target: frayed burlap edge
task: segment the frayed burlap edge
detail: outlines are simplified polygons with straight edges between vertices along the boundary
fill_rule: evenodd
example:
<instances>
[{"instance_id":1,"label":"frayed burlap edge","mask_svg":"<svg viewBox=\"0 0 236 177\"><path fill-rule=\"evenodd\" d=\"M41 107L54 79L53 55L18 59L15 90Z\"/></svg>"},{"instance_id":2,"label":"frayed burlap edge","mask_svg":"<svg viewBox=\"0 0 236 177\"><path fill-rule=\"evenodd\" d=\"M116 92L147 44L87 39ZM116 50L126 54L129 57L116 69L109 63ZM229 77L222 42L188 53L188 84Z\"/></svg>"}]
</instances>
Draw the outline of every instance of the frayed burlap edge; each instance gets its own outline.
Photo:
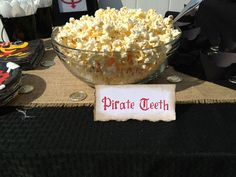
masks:
<instances>
[{"instance_id":1,"label":"frayed burlap edge","mask_svg":"<svg viewBox=\"0 0 236 177\"><path fill-rule=\"evenodd\" d=\"M226 100L209 99L200 99L198 100L191 100L177 101L176 104L234 104L236 103L236 99Z\"/></svg>"},{"instance_id":2,"label":"frayed burlap edge","mask_svg":"<svg viewBox=\"0 0 236 177\"><path fill-rule=\"evenodd\" d=\"M63 108L63 107L67 108L68 106L68 108L72 107L70 108L79 107L93 107L94 105L94 103L31 103L27 104L21 104L13 105L9 105L9 107L29 107L36 108L51 107L58 107Z\"/></svg>"},{"instance_id":3,"label":"frayed burlap edge","mask_svg":"<svg viewBox=\"0 0 236 177\"><path fill-rule=\"evenodd\" d=\"M92 103L88 103L88 102L86 103L34 103L24 104L10 105L10 107L31 107L35 108L50 107L59 107L63 108L63 107L67 108L82 107L92 107L96 104ZM176 104L234 104L236 103L236 99L229 100L225 100L209 99L203 99L199 100L191 100L177 101Z\"/></svg>"}]
</instances>

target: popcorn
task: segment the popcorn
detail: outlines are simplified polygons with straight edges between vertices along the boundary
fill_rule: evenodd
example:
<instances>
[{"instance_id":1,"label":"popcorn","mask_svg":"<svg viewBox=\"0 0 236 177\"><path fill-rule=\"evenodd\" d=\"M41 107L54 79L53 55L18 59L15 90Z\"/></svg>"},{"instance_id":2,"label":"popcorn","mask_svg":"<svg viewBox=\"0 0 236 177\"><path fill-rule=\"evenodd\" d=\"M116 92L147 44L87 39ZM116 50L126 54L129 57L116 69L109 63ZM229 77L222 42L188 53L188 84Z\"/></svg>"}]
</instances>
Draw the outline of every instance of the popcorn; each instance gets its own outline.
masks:
<instances>
[{"instance_id":1,"label":"popcorn","mask_svg":"<svg viewBox=\"0 0 236 177\"><path fill-rule=\"evenodd\" d=\"M70 18L69 23L62 27L57 37L58 42L69 47L73 47L76 45L73 38L83 41L84 50L91 50L96 51L103 52L105 47L109 52L118 51L125 51L130 50L130 46L129 41L132 43L137 41L137 45L133 45L131 50L139 50L144 48L141 42L146 43L145 48L152 48L169 42L178 35L179 35L179 31L173 29L173 17L171 16L164 18L160 15L155 12L155 10L151 9L145 12L140 9L135 10L124 7L120 9L120 11L113 8L107 8L106 10L100 9L95 13L95 17L86 15L81 17L80 20L75 20L74 18ZM121 45L117 46L112 44L116 40L120 41ZM94 47L94 42L91 43L91 40L95 41L99 46L96 50ZM112 46L107 48L107 45Z\"/></svg>"},{"instance_id":2,"label":"popcorn","mask_svg":"<svg viewBox=\"0 0 236 177\"><path fill-rule=\"evenodd\" d=\"M154 10L151 9L146 12L140 9L129 9L124 7L119 10L113 8L101 9L97 10L94 17L86 15L81 17L79 20L72 18L64 26L59 28L59 32L56 37L56 41L61 44L68 47L82 50L87 52L81 52L80 55L73 55L72 57L73 63L78 63L84 73L96 71L94 74L94 79L100 77L101 82L110 83L120 83L119 78L122 77L129 77L132 81L130 83L136 82L137 78L143 75L142 78L147 76L141 72L144 70L148 70L152 72L156 71L161 63L163 63L166 57L166 50L165 45L177 37L181 33L173 27L173 17L171 16L164 18ZM113 75L117 73L115 77L108 77L109 73ZM65 51L63 52L67 57L69 52ZM127 76L122 76L125 72ZM131 74L127 72L131 70ZM100 58L97 60L94 58ZM95 69L92 71L91 68Z\"/></svg>"}]
</instances>

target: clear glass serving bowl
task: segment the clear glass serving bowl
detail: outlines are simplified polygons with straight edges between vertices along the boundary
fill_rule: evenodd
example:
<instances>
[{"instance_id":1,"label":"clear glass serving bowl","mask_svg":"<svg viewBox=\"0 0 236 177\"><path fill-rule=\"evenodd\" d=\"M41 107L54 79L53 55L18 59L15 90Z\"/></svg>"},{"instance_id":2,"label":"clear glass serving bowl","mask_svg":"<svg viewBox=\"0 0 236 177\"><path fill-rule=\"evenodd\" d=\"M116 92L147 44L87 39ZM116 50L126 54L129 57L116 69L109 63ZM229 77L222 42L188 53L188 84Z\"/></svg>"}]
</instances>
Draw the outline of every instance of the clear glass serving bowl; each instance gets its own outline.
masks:
<instances>
[{"instance_id":1,"label":"clear glass serving bowl","mask_svg":"<svg viewBox=\"0 0 236 177\"><path fill-rule=\"evenodd\" d=\"M97 85L112 84L110 85L124 84L145 83L157 77L160 73L164 71L167 57L173 54L179 46L181 33L179 35L176 39L172 41L167 44L153 48L136 51L128 51L124 53L116 52L100 52L81 50L73 48L68 47L61 44L56 41L56 37L59 31L58 27L53 30L52 37L52 44L54 49L58 56L69 71L81 80L85 82L91 86Z\"/></svg>"}]
</instances>

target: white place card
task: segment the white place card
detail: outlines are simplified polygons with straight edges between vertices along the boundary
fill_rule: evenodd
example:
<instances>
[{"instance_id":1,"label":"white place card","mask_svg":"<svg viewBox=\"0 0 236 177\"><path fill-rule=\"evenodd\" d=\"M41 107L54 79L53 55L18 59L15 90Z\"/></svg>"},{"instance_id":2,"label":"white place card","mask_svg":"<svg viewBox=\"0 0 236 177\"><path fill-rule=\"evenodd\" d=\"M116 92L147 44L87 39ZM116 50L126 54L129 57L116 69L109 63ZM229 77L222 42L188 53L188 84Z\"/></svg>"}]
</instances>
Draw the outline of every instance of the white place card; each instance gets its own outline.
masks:
<instances>
[{"instance_id":1,"label":"white place card","mask_svg":"<svg viewBox=\"0 0 236 177\"><path fill-rule=\"evenodd\" d=\"M58 0L59 9L61 13L76 12L87 11L87 4L86 0L72 0L74 1L70 0Z\"/></svg>"},{"instance_id":2,"label":"white place card","mask_svg":"<svg viewBox=\"0 0 236 177\"><path fill-rule=\"evenodd\" d=\"M133 119L141 121L146 120L155 122L158 121L172 121L176 119L175 106L175 85L119 85L115 86L105 85L99 85L95 87L96 89L96 100L94 113L94 117L95 121L108 121L112 120L119 121L126 121L130 119Z\"/></svg>"}]
</instances>

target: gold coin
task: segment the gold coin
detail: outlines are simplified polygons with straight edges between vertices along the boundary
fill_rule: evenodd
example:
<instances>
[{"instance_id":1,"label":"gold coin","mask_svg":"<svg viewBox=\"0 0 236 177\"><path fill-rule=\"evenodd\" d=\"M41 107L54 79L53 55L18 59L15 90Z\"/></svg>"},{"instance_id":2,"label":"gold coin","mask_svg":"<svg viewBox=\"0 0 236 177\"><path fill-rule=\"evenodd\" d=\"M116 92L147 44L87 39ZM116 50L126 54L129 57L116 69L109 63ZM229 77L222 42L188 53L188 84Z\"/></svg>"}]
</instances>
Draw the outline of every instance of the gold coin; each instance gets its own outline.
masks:
<instances>
[{"instance_id":1,"label":"gold coin","mask_svg":"<svg viewBox=\"0 0 236 177\"><path fill-rule=\"evenodd\" d=\"M218 51L219 53L219 46L213 46L209 48L211 49L210 50L217 53Z\"/></svg>"},{"instance_id":2,"label":"gold coin","mask_svg":"<svg viewBox=\"0 0 236 177\"><path fill-rule=\"evenodd\" d=\"M227 80L231 83L236 84L236 76L232 76Z\"/></svg>"},{"instance_id":3,"label":"gold coin","mask_svg":"<svg viewBox=\"0 0 236 177\"><path fill-rule=\"evenodd\" d=\"M83 91L80 91L73 93L70 95L70 99L73 101L82 101L86 99L87 98L87 94Z\"/></svg>"},{"instance_id":4,"label":"gold coin","mask_svg":"<svg viewBox=\"0 0 236 177\"><path fill-rule=\"evenodd\" d=\"M55 63L53 60L47 60L42 62L41 61L41 66L46 67L50 67L56 64Z\"/></svg>"},{"instance_id":5,"label":"gold coin","mask_svg":"<svg viewBox=\"0 0 236 177\"><path fill-rule=\"evenodd\" d=\"M26 94L31 93L34 89L35 88L31 85L25 85L21 86L21 87L19 91L20 94Z\"/></svg>"},{"instance_id":6,"label":"gold coin","mask_svg":"<svg viewBox=\"0 0 236 177\"><path fill-rule=\"evenodd\" d=\"M183 81L183 78L179 77L181 76L174 75L169 76L167 77L167 81L169 81L171 83L178 83Z\"/></svg>"}]
</instances>

